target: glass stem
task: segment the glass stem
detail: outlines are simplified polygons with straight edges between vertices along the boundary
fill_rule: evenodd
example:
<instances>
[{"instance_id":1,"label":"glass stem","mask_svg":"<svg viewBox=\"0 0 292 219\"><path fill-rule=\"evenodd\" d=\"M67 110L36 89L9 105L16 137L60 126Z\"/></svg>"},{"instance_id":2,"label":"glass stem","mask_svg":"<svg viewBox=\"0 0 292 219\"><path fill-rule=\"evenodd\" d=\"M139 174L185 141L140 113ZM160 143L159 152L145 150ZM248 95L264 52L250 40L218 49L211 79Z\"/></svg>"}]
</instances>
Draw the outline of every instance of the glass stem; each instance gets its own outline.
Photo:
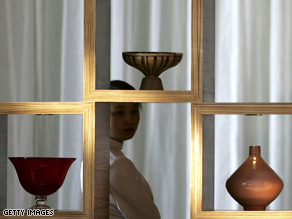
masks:
<instances>
[{"instance_id":1,"label":"glass stem","mask_svg":"<svg viewBox=\"0 0 292 219\"><path fill-rule=\"evenodd\" d=\"M48 205L47 204L47 196L40 196L36 195L35 198L35 204L32 208L31 206L31 209L50 209L52 208Z\"/></svg>"}]
</instances>

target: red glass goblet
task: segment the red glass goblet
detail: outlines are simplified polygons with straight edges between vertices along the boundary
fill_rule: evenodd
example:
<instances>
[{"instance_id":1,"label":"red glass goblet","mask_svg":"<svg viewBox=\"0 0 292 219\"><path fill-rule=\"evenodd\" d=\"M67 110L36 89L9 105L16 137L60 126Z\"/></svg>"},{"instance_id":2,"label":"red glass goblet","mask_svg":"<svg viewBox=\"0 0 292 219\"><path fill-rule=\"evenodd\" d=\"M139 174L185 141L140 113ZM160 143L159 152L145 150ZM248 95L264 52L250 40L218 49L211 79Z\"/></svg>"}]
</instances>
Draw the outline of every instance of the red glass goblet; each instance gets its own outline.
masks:
<instances>
[{"instance_id":1,"label":"red glass goblet","mask_svg":"<svg viewBox=\"0 0 292 219\"><path fill-rule=\"evenodd\" d=\"M9 159L15 167L19 180L23 188L29 193L35 196L35 204L32 208L42 209L43 208L51 208L47 203L47 196L52 194L58 190L62 185L66 176L68 170L76 158L58 158L36 157L9 157Z\"/></svg>"}]
</instances>

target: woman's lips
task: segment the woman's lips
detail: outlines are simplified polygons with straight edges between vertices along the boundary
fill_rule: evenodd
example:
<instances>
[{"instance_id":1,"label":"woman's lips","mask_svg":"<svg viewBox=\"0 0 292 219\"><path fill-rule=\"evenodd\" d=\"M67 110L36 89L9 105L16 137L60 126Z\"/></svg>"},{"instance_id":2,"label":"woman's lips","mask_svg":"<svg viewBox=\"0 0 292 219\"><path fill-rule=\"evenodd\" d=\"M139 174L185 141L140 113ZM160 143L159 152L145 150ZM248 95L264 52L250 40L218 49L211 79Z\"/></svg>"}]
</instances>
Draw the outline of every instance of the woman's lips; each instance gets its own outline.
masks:
<instances>
[{"instance_id":1,"label":"woman's lips","mask_svg":"<svg viewBox=\"0 0 292 219\"><path fill-rule=\"evenodd\" d=\"M132 128L127 128L123 130L124 132L128 133L129 132L133 132L135 130Z\"/></svg>"}]
</instances>

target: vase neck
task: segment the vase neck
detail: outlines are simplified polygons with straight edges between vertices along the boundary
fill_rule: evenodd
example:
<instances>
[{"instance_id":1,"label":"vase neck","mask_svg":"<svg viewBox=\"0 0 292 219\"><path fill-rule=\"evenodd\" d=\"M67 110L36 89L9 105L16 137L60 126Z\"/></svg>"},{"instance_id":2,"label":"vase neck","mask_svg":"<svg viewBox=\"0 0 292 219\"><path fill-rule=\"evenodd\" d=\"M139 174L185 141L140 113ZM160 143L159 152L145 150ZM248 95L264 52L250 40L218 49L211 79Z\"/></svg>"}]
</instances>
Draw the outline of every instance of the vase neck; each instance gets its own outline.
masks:
<instances>
[{"instance_id":1,"label":"vase neck","mask_svg":"<svg viewBox=\"0 0 292 219\"><path fill-rule=\"evenodd\" d=\"M253 146L249 146L249 156L260 156L261 154L261 147L257 145L251 145Z\"/></svg>"}]
</instances>

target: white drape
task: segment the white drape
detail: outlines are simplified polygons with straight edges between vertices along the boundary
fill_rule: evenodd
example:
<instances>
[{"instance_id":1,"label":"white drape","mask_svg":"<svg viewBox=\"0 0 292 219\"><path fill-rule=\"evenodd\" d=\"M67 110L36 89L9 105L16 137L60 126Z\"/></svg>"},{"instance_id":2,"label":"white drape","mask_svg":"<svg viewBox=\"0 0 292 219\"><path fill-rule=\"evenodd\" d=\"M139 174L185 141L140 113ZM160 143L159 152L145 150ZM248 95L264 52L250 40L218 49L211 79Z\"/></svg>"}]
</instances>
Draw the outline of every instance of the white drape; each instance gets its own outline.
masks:
<instances>
[{"instance_id":1,"label":"white drape","mask_svg":"<svg viewBox=\"0 0 292 219\"><path fill-rule=\"evenodd\" d=\"M292 46L291 42L292 30L291 24L292 14L292 2L288 0L279 1L275 0L259 0L255 1L249 0L216 0L216 74L216 102L292 102L291 84L292 80L291 72L292 68L291 62ZM268 209L291 210L291 183L292 177L290 171L291 162L289 156L291 152L291 116L285 115L275 115L258 117L232 116L216 116L215 125L215 210L230 210L241 209L237 203L230 197L225 188L225 183L227 179L248 156L248 146L258 144L262 146L263 157L282 179L285 185L281 195L270 205Z\"/></svg>"},{"instance_id":2,"label":"white drape","mask_svg":"<svg viewBox=\"0 0 292 219\"><path fill-rule=\"evenodd\" d=\"M155 201L160 211L162 218L173 219L190 217L190 208L189 197L190 191L189 178L190 112L190 105L181 103L144 103L142 107L140 124L137 132L133 139L125 142L124 149L126 154L134 163L148 181L154 194ZM122 60L122 51L166 51L183 52L184 56L182 62L177 66L169 70L161 75L165 90L190 90L190 52L191 48L190 39L190 26L191 4L189 0L182 1L172 0L111 0L111 23L111 80L118 79L123 80L131 84L137 89L139 89L143 75L137 70L129 66Z\"/></svg>"},{"instance_id":3,"label":"white drape","mask_svg":"<svg viewBox=\"0 0 292 219\"><path fill-rule=\"evenodd\" d=\"M190 22L191 10L191 5L190 0L179 1L175 0L125 0L121 1L115 0L111 0L111 7L112 14L111 27L111 79L123 79L134 86L139 89L141 80L143 76L141 72L125 63L122 58L122 51L154 51L183 52L183 59L178 65L162 73L161 77L165 90L190 90L191 84L190 62L191 52L190 36L191 30Z\"/></svg>"},{"instance_id":4,"label":"white drape","mask_svg":"<svg viewBox=\"0 0 292 219\"><path fill-rule=\"evenodd\" d=\"M1 89L0 102L22 101L24 102L33 101L82 101L83 55L83 1L73 0L57 0L47 1L27 0L23 1L13 0L1 0L0 18L1 31L0 35L1 55L0 63L1 67L1 76L0 85Z\"/></svg>"},{"instance_id":5,"label":"white drape","mask_svg":"<svg viewBox=\"0 0 292 219\"><path fill-rule=\"evenodd\" d=\"M46 0L42 1L34 0L0 0L0 73L1 77L0 84L0 102L56 101L82 101L83 55L83 1L77 0ZM32 156L77 157L68 173L68 177L59 192L49 198L52 207L60 209L82 209L82 195L80 187L80 167L82 159L82 116L78 115L53 116L40 116L19 115L9 116L8 129L8 156ZM27 193L21 188L14 169L10 162L8 162L8 187L7 208L24 208L31 207L33 203L26 200L32 200L31 195Z\"/></svg>"}]
</instances>

